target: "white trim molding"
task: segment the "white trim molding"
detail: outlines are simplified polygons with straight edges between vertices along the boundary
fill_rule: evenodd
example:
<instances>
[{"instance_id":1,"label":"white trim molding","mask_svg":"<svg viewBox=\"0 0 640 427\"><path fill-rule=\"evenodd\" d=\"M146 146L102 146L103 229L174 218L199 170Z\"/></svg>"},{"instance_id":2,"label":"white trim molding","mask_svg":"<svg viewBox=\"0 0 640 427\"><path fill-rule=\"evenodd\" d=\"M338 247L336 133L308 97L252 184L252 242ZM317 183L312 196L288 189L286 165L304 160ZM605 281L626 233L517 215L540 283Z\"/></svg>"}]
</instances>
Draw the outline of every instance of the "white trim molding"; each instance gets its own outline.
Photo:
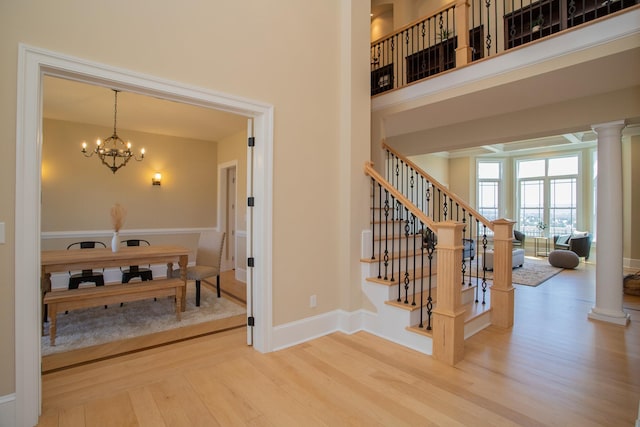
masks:
<instances>
[{"instance_id":1,"label":"white trim molding","mask_svg":"<svg viewBox=\"0 0 640 427\"><path fill-rule=\"evenodd\" d=\"M124 229L119 231L119 236L164 235L191 234L197 234L202 232L217 231L217 228L174 228L152 229ZM69 231L61 231L43 232L40 234L42 239L53 239L76 238L91 236L111 237L113 233L113 230L71 230Z\"/></svg>"},{"instance_id":2,"label":"white trim molding","mask_svg":"<svg viewBox=\"0 0 640 427\"><path fill-rule=\"evenodd\" d=\"M16 398L15 393L10 395L0 396L0 426L16 426L15 402Z\"/></svg>"}]
</instances>

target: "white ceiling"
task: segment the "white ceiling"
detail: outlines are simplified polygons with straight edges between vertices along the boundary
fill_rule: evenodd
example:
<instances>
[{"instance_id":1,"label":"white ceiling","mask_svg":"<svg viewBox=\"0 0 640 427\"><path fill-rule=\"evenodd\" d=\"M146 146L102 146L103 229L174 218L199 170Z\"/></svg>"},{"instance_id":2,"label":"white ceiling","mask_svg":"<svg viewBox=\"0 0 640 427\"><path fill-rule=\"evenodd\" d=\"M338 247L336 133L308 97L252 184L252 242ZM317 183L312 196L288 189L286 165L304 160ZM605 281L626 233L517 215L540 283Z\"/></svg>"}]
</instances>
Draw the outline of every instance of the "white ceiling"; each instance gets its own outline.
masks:
<instances>
[{"instance_id":1,"label":"white ceiling","mask_svg":"<svg viewBox=\"0 0 640 427\"><path fill-rule=\"evenodd\" d=\"M209 141L219 141L228 136L247 128L247 118L239 115L160 99L128 92L118 92L117 127L119 132L126 129L157 134ZM114 91L108 88L47 76L44 79L43 114L44 118L84 123L109 127L113 127L114 113Z\"/></svg>"}]
</instances>

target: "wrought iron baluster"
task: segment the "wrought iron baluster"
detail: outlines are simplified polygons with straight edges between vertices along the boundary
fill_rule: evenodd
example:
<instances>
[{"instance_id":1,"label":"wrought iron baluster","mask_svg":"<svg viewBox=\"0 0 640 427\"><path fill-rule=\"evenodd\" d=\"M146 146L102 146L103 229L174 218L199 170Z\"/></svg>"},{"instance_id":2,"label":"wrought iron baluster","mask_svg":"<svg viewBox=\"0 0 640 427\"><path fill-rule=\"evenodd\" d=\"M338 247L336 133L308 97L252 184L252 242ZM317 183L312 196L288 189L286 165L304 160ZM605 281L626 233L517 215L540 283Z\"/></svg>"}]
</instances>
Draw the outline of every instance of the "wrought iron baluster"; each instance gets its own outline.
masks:
<instances>
[{"instance_id":1,"label":"wrought iron baluster","mask_svg":"<svg viewBox=\"0 0 640 427\"><path fill-rule=\"evenodd\" d=\"M405 211L406 219L404 228L405 230L405 269L404 278L403 283L404 281L405 298L404 303L408 304L409 275L408 268L409 270L409 243L410 223L410 219L408 207L404 207Z\"/></svg>"},{"instance_id":2,"label":"wrought iron baluster","mask_svg":"<svg viewBox=\"0 0 640 427\"><path fill-rule=\"evenodd\" d=\"M371 177L372 187L371 189L372 193L372 203L371 201L372 207L372 219L371 223L372 231L372 246L371 244L372 251L371 256L371 260L375 260L375 202L376 184L375 180Z\"/></svg>"},{"instance_id":3,"label":"wrought iron baluster","mask_svg":"<svg viewBox=\"0 0 640 427\"><path fill-rule=\"evenodd\" d=\"M416 235L417 237L416 229L416 218L414 214L411 214L411 223L413 242L412 258L413 260L413 287L412 291L413 295L412 300L412 306L416 306L416 300L415 302L416 294Z\"/></svg>"},{"instance_id":4,"label":"wrought iron baluster","mask_svg":"<svg viewBox=\"0 0 640 427\"><path fill-rule=\"evenodd\" d=\"M424 243L424 237L425 225L421 220L420 222L420 252L420 289L420 312L419 319L420 317L419 325L419 329L424 327L423 319L424 311L424 251L425 250ZM414 272L414 282L416 275Z\"/></svg>"},{"instance_id":5,"label":"wrought iron baluster","mask_svg":"<svg viewBox=\"0 0 640 427\"><path fill-rule=\"evenodd\" d=\"M402 221L402 217L400 209L402 205L398 202L394 196L391 196L391 201L392 199L394 208L393 216L394 214L393 226L391 229L392 238L391 243L391 252L395 259L396 255L395 249L396 243L396 228L398 223L399 225ZM402 247L398 241L398 253L397 257L398 261L398 275L400 275L400 257L402 254ZM395 270L395 262L391 262L391 283L395 283L396 280L393 274ZM400 283L398 280L398 301L401 301L400 294ZM400 237L400 231L398 231L398 237Z\"/></svg>"},{"instance_id":6,"label":"wrought iron baluster","mask_svg":"<svg viewBox=\"0 0 640 427\"><path fill-rule=\"evenodd\" d=\"M381 277L381 260L380 255L382 252L381 248L382 240L381 238L382 234L382 209L378 208L378 232L379 236L378 243L379 248L378 249L378 279L382 278ZM382 185L378 184L379 192L378 190L379 195L378 198L380 205L382 202ZM375 223L374 226L375 229ZM375 199L375 194L374 197Z\"/></svg>"},{"instance_id":7,"label":"wrought iron baluster","mask_svg":"<svg viewBox=\"0 0 640 427\"><path fill-rule=\"evenodd\" d=\"M390 210L389 205L389 192L385 188L384 216L385 214L385 240L384 259L383 257L384 263L384 280L388 280L389 251L388 250L388 238L389 232L388 234L389 211Z\"/></svg>"},{"instance_id":8,"label":"wrought iron baluster","mask_svg":"<svg viewBox=\"0 0 640 427\"><path fill-rule=\"evenodd\" d=\"M466 264L465 251L465 234L467 229L466 222L466 218L463 217L463 223L465 224L463 229L462 232L462 246L463 244L462 253L461 269L462 277L462 286L466 285L465 284L465 278L467 266ZM469 251L471 251L471 239L469 239Z\"/></svg>"},{"instance_id":9,"label":"wrought iron baluster","mask_svg":"<svg viewBox=\"0 0 640 427\"><path fill-rule=\"evenodd\" d=\"M427 232L426 241L427 251L429 263L428 280L428 287L427 310L427 325L426 329L431 330L432 328L431 323L433 306L432 289L433 256L437 243L435 235L430 228L426 228L426 234Z\"/></svg>"},{"instance_id":10,"label":"wrought iron baluster","mask_svg":"<svg viewBox=\"0 0 640 427\"><path fill-rule=\"evenodd\" d=\"M487 285L486 276L486 272L487 271L483 270L482 291L482 304L485 305L486 303L486 295ZM483 234L482 238L483 250L483 258L486 258L487 238L487 227L483 225Z\"/></svg>"}]
</instances>

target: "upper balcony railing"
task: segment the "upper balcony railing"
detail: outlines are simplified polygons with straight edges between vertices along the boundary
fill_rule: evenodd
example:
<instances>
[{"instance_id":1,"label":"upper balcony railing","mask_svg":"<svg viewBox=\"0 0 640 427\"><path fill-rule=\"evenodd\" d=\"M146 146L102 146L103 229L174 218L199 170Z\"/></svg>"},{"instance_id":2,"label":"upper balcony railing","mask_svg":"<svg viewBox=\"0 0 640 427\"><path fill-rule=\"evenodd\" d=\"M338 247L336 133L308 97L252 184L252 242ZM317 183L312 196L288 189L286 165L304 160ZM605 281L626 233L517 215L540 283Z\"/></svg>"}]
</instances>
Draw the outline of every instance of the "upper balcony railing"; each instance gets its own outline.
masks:
<instances>
[{"instance_id":1,"label":"upper balcony railing","mask_svg":"<svg viewBox=\"0 0 640 427\"><path fill-rule=\"evenodd\" d=\"M432 15L400 29L389 36L371 44L371 96L402 87L434 75L508 50L639 4L640 0L470 0L449 2Z\"/></svg>"}]
</instances>

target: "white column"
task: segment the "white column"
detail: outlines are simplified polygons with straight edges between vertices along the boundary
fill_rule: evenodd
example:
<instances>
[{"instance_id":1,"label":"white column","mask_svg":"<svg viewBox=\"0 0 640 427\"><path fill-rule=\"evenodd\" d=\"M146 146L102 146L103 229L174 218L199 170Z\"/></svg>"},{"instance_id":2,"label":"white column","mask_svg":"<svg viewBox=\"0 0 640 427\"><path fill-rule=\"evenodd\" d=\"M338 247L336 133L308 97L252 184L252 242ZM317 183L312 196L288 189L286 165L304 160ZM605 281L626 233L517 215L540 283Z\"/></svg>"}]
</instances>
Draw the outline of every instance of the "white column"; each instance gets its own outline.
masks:
<instances>
[{"instance_id":1,"label":"white column","mask_svg":"<svg viewBox=\"0 0 640 427\"><path fill-rule=\"evenodd\" d=\"M604 321L625 326L630 322L630 315L623 311L623 227L622 204L622 154L621 133L625 125L624 120L591 126L598 136L597 152L598 156L597 199L596 294L595 304L588 316L591 319Z\"/></svg>"}]
</instances>

